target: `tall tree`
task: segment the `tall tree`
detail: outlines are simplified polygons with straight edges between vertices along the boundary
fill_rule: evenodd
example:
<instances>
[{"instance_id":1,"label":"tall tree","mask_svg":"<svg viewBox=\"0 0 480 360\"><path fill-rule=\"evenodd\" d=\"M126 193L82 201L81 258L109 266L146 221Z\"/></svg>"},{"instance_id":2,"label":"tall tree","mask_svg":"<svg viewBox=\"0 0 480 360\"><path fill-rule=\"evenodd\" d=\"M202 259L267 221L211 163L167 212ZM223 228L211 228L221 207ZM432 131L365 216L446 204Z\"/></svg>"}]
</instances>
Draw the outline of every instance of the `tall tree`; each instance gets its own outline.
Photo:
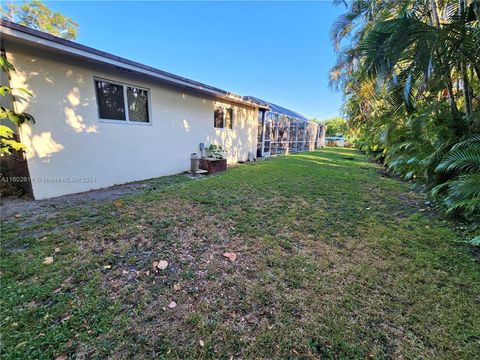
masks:
<instances>
[{"instance_id":1,"label":"tall tree","mask_svg":"<svg viewBox=\"0 0 480 360\"><path fill-rule=\"evenodd\" d=\"M334 117L321 122L327 127L327 130L326 135L329 136L337 136L341 135L346 136L348 132L348 128L347 123L344 118L338 117Z\"/></svg>"},{"instance_id":2,"label":"tall tree","mask_svg":"<svg viewBox=\"0 0 480 360\"><path fill-rule=\"evenodd\" d=\"M6 20L18 23L18 24L49 33L56 36L71 40L76 39L78 32L78 24L70 18L58 12L53 11L40 1L36 0L32 0L31 2L25 2L20 5L10 2L7 3L0 8L1 17Z\"/></svg>"}]
</instances>

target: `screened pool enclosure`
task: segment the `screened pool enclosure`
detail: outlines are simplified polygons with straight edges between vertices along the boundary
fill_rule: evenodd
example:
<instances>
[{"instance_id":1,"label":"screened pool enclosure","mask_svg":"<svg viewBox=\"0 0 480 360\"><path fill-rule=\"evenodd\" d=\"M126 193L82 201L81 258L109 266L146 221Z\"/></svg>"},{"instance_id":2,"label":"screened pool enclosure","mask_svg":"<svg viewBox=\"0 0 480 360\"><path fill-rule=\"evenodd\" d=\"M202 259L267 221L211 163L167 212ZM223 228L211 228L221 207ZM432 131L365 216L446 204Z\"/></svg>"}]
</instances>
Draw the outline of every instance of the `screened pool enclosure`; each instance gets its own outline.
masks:
<instances>
[{"instance_id":1,"label":"screened pool enclosure","mask_svg":"<svg viewBox=\"0 0 480 360\"><path fill-rule=\"evenodd\" d=\"M325 132L325 128L323 125L310 121L305 117L298 113L275 104L270 103L254 97L247 97L251 100L262 104L269 108L269 110L259 110L258 127L257 157L267 157L273 155L313 150L324 146Z\"/></svg>"}]
</instances>

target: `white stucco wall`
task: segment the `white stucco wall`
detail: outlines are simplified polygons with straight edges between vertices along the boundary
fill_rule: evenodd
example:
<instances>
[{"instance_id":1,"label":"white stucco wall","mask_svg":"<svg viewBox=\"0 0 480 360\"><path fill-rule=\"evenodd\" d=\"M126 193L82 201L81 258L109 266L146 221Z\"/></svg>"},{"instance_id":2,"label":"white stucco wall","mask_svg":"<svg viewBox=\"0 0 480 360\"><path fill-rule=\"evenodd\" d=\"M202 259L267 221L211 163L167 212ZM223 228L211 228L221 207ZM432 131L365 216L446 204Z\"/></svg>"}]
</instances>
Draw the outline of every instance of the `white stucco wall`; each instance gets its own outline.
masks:
<instances>
[{"instance_id":1,"label":"white stucco wall","mask_svg":"<svg viewBox=\"0 0 480 360\"><path fill-rule=\"evenodd\" d=\"M127 72L90 64L29 48L23 45L9 43L6 50L8 58L17 68L11 79L12 86L27 88L34 96L26 102L16 104L18 111L25 111L35 116L36 124L23 125L20 132L22 142L27 145L27 157L34 195L37 200L155 177L179 173L189 168L190 154L198 151L199 142L221 145L228 150L228 163L247 159L249 152L256 153L257 111L253 108L230 104L234 110L233 129L214 129L214 99L186 93L179 90ZM99 120L94 83L94 76L138 86L149 89L151 105L151 124L112 123ZM83 178L94 177L94 182L73 181L45 182L47 178L57 181L63 177Z\"/></svg>"}]
</instances>

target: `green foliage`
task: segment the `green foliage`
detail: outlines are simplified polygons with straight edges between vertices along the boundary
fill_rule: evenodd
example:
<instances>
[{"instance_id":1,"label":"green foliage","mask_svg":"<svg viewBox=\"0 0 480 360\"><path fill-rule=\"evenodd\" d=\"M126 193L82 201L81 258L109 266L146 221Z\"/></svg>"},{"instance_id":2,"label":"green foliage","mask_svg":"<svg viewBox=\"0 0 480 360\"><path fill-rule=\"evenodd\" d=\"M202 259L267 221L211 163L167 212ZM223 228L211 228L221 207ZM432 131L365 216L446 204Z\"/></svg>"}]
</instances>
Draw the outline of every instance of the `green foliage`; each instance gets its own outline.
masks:
<instances>
[{"instance_id":1,"label":"green foliage","mask_svg":"<svg viewBox=\"0 0 480 360\"><path fill-rule=\"evenodd\" d=\"M25 1L20 5L11 2L4 5L0 8L0 14L3 19L15 22L22 25L58 36L66 39L73 40L77 37L78 31L78 24L70 18L65 16L58 12L53 11L40 1L36 0L29 1L31 2Z\"/></svg>"},{"instance_id":2,"label":"green foliage","mask_svg":"<svg viewBox=\"0 0 480 360\"><path fill-rule=\"evenodd\" d=\"M446 206L448 213L456 213L461 212L467 217L474 219L480 215L480 134L475 134L458 143L446 154L444 158L436 168L437 173L449 175L454 174L452 178L446 182L439 185L432 189L432 194L436 196L440 194L447 194L442 200Z\"/></svg>"},{"instance_id":3,"label":"green foliage","mask_svg":"<svg viewBox=\"0 0 480 360\"><path fill-rule=\"evenodd\" d=\"M479 246L480 248L480 236L477 236L475 237L469 241L470 244L475 246Z\"/></svg>"},{"instance_id":4,"label":"green foliage","mask_svg":"<svg viewBox=\"0 0 480 360\"><path fill-rule=\"evenodd\" d=\"M348 132L348 126L346 120L340 117L333 117L335 118L328 119L324 121L321 122L328 127L327 128L326 136L339 136L341 135L346 136Z\"/></svg>"},{"instance_id":5,"label":"green foliage","mask_svg":"<svg viewBox=\"0 0 480 360\"><path fill-rule=\"evenodd\" d=\"M206 149L207 157L217 159L224 159L225 150L219 145L210 144L210 145L206 147Z\"/></svg>"},{"instance_id":6,"label":"green foliage","mask_svg":"<svg viewBox=\"0 0 480 360\"><path fill-rule=\"evenodd\" d=\"M466 2L453 0L420 2L387 0L370 2L354 1L348 4L346 13L339 18L332 28L332 39L338 54L337 63L331 70L331 85L343 90L345 97L343 109L350 128L357 135L356 146L384 162L389 170L409 180L414 180L434 189L433 194L439 197L449 213L472 219L480 211L478 200L467 188L474 180L480 168L479 138L480 126L480 33L478 17L479 1ZM351 39L345 47L340 46L345 37Z\"/></svg>"},{"instance_id":7,"label":"green foliage","mask_svg":"<svg viewBox=\"0 0 480 360\"><path fill-rule=\"evenodd\" d=\"M15 128L27 121L34 121L34 119L29 113L18 113L13 110L0 106L0 154L10 154L14 151L22 151L26 147L16 139L15 133L12 128ZM0 88L0 96L10 97L12 101L21 96L18 94L23 94L29 96L33 95L27 90L23 88L10 88L12 87L2 85ZM6 76L9 71L15 71L14 65L10 64L4 55L0 56L0 57L0 63L1 71L5 73ZM2 79L7 77L2 76Z\"/></svg>"}]
</instances>

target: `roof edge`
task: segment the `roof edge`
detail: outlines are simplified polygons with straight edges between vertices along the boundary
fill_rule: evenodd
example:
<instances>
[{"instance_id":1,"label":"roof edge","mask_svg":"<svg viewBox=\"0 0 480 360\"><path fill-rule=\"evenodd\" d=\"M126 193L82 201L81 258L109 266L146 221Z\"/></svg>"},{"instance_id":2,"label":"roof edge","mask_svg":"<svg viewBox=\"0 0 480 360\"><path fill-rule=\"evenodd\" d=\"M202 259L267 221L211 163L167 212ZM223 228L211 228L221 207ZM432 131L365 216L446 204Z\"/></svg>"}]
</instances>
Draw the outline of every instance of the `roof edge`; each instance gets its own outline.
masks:
<instances>
[{"instance_id":1,"label":"roof edge","mask_svg":"<svg viewBox=\"0 0 480 360\"><path fill-rule=\"evenodd\" d=\"M69 40L65 39L9 21L0 19L0 28L3 36L18 38L28 42L33 42L44 47L70 53L70 54L90 59L94 61L116 66L124 67L132 71L153 77L160 81L186 88L224 100L242 104L252 107L263 107L263 105L240 95L193 80L170 73L144 64L115 55Z\"/></svg>"}]
</instances>

